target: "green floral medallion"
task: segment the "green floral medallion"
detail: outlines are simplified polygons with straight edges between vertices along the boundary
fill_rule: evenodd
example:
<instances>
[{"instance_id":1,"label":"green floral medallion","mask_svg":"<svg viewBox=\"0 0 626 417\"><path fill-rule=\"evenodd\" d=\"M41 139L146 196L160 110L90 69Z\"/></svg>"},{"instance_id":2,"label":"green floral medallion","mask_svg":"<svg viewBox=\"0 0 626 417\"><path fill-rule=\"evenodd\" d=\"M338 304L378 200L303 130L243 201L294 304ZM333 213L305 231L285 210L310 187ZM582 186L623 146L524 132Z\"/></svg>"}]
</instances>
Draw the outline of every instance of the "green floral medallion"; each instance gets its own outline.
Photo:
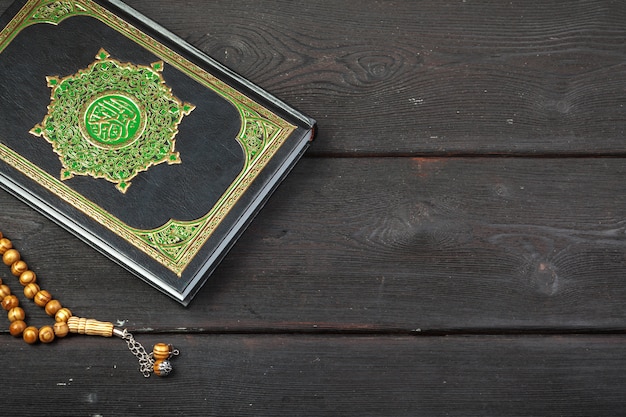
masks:
<instances>
[{"instance_id":1,"label":"green floral medallion","mask_svg":"<svg viewBox=\"0 0 626 417\"><path fill-rule=\"evenodd\" d=\"M195 109L193 105L182 102L174 96L162 77L163 62L156 62L148 66L123 63L111 58L106 51L100 50L95 61L87 68L64 78L53 76L46 77L51 90L51 102L44 120L29 132L36 136L41 136L51 143L62 164L61 179L66 180L76 175L87 175L112 181L121 192L125 193L134 177L150 167L164 162L172 164L181 162L179 155L175 150L175 139L181 119Z\"/></svg>"}]
</instances>

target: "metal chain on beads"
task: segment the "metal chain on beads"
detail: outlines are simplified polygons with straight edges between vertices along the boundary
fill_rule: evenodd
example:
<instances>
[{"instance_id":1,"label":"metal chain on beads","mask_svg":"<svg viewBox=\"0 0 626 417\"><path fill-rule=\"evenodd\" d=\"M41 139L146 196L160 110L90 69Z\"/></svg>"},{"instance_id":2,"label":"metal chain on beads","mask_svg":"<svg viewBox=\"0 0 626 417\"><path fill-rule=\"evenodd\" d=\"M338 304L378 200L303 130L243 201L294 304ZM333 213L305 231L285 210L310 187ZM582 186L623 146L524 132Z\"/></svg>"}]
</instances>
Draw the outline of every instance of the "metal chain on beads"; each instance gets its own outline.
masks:
<instances>
[{"instance_id":1,"label":"metal chain on beads","mask_svg":"<svg viewBox=\"0 0 626 417\"><path fill-rule=\"evenodd\" d=\"M133 335L125 329L122 330L115 328L113 334L125 340L131 353L139 359L140 371L144 377L149 378L153 371L162 376L168 375L173 369L169 360L160 360L157 367L155 369L155 363L154 352L148 354L143 345L135 340ZM170 355L175 356L179 354L178 349L173 349L168 345Z\"/></svg>"}]
</instances>

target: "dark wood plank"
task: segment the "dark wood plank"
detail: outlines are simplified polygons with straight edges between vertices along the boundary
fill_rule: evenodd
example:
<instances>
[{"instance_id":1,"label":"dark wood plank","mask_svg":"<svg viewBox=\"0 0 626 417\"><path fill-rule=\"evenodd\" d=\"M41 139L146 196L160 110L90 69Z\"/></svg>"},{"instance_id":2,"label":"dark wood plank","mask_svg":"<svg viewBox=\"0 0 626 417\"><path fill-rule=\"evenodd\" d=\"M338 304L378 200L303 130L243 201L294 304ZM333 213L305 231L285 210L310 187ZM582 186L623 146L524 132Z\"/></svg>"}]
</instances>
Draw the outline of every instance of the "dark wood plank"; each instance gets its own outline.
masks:
<instances>
[{"instance_id":1,"label":"dark wood plank","mask_svg":"<svg viewBox=\"0 0 626 417\"><path fill-rule=\"evenodd\" d=\"M188 309L182 308L6 194L0 192L0 226L12 238L34 270L40 273L42 284L78 314L127 323L134 328L151 328L170 331L182 328L216 331L311 331L328 330L363 331L524 331L612 331L624 328L626 291L625 224L626 196L623 192L624 159L443 158L439 159L382 158L344 159L309 158L301 162L272 198Z\"/></svg>"},{"instance_id":2,"label":"dark wood plank","mask_svg":"<svg viewBox=\"0 0 626 417\"><path fill-rule=\"evenodd\" d=\"M173 6L170 1L128 0L128 3L220 61L319 120L320 134L311 154L447 154L624 153L624 124L626 33L626 2L611 0L599 0L580 2L530 0L487 4L473 1L448 3L433 0L416 2L342 1L307 2L255 1L187 1L181 6ZM10 1L2 0L0 8L5 9Z\"/></svg>"},{"instance_id":3,"label":"dark wood plank","mask_svg":"<svg viewBox=\"0 0 626 417\"><path fill-rule=\"evenodd\" d=\"M626 30L626 3L619 1L587 1L583 2L530 0L497 3L421 1L379 2L327 1L317 2L241 1L235 5L227 1L187 1L184 7L172 7L169 1L128 0L129 4L162 24L212 56L318 119L321 133L311 153L409 154L558 153L623 153L625 84Z\"/></svg>"},{"instance_id":4,"label":"dark wood plank","mask_svg":"<svg viewBox=\"0 0 626 417\"><path fill-rule=\"evenodd\" d=\"M4 370L7 376L2 408L11 415L113 416L317 416L525 416L533 415L600 416L622 415L626 402L623 389L626 384L625 336L588 337L577 336L535 337L389 337L253 336L248 335L212 336L179 336L169 338L181 348L181 355L174 360L175 373L166 379L151 378L145 381L136 369L137 363L120 341L77 336L54 345L24 348L20 340L1 340ZM163 338L143 337L144 341L152 343Z\"/></svg>"}]
</instances>

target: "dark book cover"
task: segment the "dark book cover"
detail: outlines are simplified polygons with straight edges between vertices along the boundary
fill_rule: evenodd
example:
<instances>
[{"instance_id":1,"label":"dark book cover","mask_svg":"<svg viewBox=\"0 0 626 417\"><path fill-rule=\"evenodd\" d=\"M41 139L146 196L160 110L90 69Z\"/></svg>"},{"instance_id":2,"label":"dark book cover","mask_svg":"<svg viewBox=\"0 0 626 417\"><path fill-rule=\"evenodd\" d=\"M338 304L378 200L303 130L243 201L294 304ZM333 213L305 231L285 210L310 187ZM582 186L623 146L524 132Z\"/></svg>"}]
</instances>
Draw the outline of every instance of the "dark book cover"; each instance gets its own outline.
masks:
<instances>
[{"instance_id":1,"label":"dark book cover","mask_svg":"<svg viewBox=\"0 0 626 417\"><path fill-rule=\"evenodd\" d=\"M315 122L223 66L120 1L69 0L65 1L32 0L15 2L0 19L0 185L179 302L187 304L284 176L289 172L313 139Z\"/></svg>"}]
</instances>

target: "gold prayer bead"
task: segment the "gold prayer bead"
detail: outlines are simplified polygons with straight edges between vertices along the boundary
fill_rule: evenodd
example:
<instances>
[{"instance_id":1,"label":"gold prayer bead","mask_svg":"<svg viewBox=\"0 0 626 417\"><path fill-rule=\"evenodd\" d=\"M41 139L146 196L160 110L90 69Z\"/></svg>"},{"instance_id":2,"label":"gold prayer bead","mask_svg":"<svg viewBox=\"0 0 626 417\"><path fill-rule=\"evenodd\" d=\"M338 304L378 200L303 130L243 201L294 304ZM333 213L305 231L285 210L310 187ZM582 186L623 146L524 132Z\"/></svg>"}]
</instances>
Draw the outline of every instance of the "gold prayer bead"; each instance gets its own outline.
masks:
<instances>
[{"instance_id":1,"label":"gold prayer bead","mask_svg":"<svg viewBox=\"0 0 626 417\"><path fill-rule=\"evenodd\" d=\"M20 255L18 251L14 249L8 249L3 255L3 261L5 265L9 266L16 262L20 260Z\"/></svg>"},{"instance_id":2,"label":"gold prayer bead","mask_svg":"<svg viewBox=\"0 0 626 417\"><path fill-rule=\"evenodd\" d=\"M163 359L167 359L171 356L171 352L172 350L170 345L163 343L158 343L153 346L153 356L155 360Z\"/></svg>"},{"instance_id":3,"label":"gold prayer bead","mask_svg":"<svg viewBox=\"0 0 626 417\"><path fill-rule=\"evenodd\" d=\"M55 321L58 322L67 322L72 315L71 311L67 308L64 307L57 311L55 315Z\"/></svg>"},{"instance_id":4,"label":"gold prayer bead","mask_svg":"<svg viewBox=\"0 0 626 417\"><path fill-rule=\"evenodd\" d=\"M6 297L10 295L11 295L11 291L9 287L8 286L4 284L0 284L0 298L4 299Z\"/></svg>"},{"instance_id":5,"label":"gold prayer bead","mask_svg":"<svg viewBox=\"0 0 626 417\"><path fill-rule=\"evenodd\" d=\"M29 270L25 270L19 277L19 282L24 286L30 283L35 283L36 281L36 275L33 271Z\"/></svg>"},{"instance_id":6,"label":"gold prayer bead","mask_svg":"<svg viewBox=\"0 0 626 417\"><path fill-rule=\"evenodd\" d=\"M19 305L19 299L14 295L8 295L2 299L2 307L7 311L11 310L12 308L20 306Z\"/></svg>"},{"instance_id":7,"label":"gold prayer bead","mask_svg":"<svg viewBox=\"0 0 626 417\"><path fill-rule=\"evenodd\" d=\"M12 243L9 239L5 238L0 238L0 254L4 254L5 252L13 247L12 244Z\"/></svg>"},{"instance_id":8,"label":"gold prayer bead","mask_svg":"<svg viewBox=\"0 0 626 417\"><path fill-rule=\"evenodd\" d=\"M27 327L26 323L22 320L12 321L9 327L10 334L15 337L21 336L25 328Z\"/></svg>"},{"instance_id":9,"label":"gold prayer bead","mask_svg":"<svg viewBox=\"0 0 626 417\"><path fill-rule=\"evenodd\" d=\"M52 298L52 296L48 291L44 290L40 290L40 291L36 293L33 299L35 303L36 304L41 307L45 307L45 306Z\"/></svg>"},{"instance_id":10,"label":"gold prayer bead","mask_svg":"<svg viewBox=\"0 0 626 417\"><path fill-rule=\"evenodd\" d=\"M21 260L17 260L19 261L13 263L11 266L11 272L14 276L18 276L18 277L24 272L28 270L28 267L25 261Z\"/></svg>"},{"instance_id":11,"label":"gold prayer bead","mask_svg":"<svg viewBox=\"0 0 626 417\"><path fill-rule=\"evenodd\" d=\"M18 321L23 321L25 318L25 314L24 310L20 307L14 307L8 311L8 317L11 322Z\"/></svg>"},{"instance_id":12,"label":"gold prayer bead","mask_svg":"<svg viewBox=\"0 0 626 417\"><path fill-rule=\"evenodd\" d=\"M43 343L49 343L53 341L55 337L54 329L50 326L47 325L42 327L39 330L39 340Z\"/></svg>"},{"instance_id":13,"label":"gold prayer bead","mask_svg":"<svg viewBox=\"0 0 626 417\"><path fill-rule=\"evenodd\" d=\"M69 327L67 323L65 322L56 322L53 327L55 335L60 338L65 337L69 332Z\"/></svg>"},{"instance_id":14,"label":"gold prayer bead","mask_svg":"<svg viewBox=\"0 0 626 417\"><path fill-rule=\"evenodd\" d=\"M29 283L31 284L27 284L24 288L24 294L27 298L32 299L34 298L36 294L40 291L40 286L34 283Z\"/></svg>"},{"instance_id":15,"label":"gold prayer bead","mask_svg":"<svg viewBox=\"0 0 626 417\"><path fill-rule=\"evenodd\" d=\"M29 326L24 329L23 334L23 339L26 343L31 344L32 344L36 343L39 339L39 330L35 327L33 326Z\"/></svg>"},{"instance_id":16,"label":"gold prayer bead","mask_svg":"<svg viewBox=\"0 0 626 417\"><path fill-rule=\"evenodd\" d=\"M45 305L45 309L46 313L50 316L55 316L55 315L62 307L61 303L57 300L56 299L52 299Z\"/></svg>"}]
</instances>

